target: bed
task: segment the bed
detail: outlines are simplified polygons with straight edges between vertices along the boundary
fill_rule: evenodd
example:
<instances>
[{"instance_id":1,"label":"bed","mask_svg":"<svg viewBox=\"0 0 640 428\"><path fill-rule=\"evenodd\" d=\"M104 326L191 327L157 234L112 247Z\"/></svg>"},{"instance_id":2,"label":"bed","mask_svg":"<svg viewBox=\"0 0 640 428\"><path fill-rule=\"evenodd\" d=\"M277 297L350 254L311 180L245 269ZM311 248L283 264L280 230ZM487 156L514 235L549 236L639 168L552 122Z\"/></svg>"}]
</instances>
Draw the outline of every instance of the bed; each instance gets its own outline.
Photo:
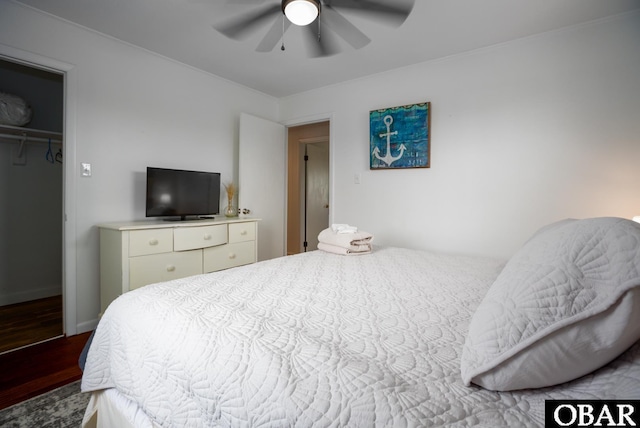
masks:
<instances>
[{"instance_id":1,"label":"bed","mask_svg":"<svg viewBox=\"0 0 640 428\"><path fill-rule=\"evenodd\" d=\"M108 307L94 333L82 381L82 390L92 394L82 426L188 427L290 427L545 426L545 399L640 399L640 224L615 218L560 221L541 229L508 261L378 246L369 255L343 256L317 250L223 271L146 286L122 295Z\"/></svg>"}]
</instances>

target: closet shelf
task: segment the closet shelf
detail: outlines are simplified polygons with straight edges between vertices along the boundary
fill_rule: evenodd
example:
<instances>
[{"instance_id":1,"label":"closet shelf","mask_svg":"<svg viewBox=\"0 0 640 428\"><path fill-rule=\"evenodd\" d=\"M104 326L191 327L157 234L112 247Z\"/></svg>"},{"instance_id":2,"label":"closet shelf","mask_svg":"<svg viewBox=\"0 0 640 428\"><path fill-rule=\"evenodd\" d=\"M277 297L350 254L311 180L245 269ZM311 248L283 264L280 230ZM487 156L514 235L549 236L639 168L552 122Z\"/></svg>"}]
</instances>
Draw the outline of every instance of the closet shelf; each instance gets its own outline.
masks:
<instances>
[{"instance_id":1,"label":"closet shelf","mask_svg":"<svg viewBox=\"0 0 640 428\"><path fill-rule=\"evenodd\" d=\"M13 141L38 142L48 142L60 144L62 143L62 133L58 132L42 130L0 124L0 140L3 141L9 140Z\"/></svg>"}]
</instances>

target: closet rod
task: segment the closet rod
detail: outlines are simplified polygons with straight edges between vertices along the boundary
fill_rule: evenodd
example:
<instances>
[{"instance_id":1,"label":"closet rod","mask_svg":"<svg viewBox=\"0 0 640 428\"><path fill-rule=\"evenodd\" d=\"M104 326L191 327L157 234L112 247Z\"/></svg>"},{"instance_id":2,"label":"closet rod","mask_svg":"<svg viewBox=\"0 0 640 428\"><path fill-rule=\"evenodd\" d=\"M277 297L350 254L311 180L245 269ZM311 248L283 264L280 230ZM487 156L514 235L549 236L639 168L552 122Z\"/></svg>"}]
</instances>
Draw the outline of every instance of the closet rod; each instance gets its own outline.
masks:
<instances>
[{"instance_id":1,"label":"closet rod","mask_svg":"<svg viewBox=\"0 0 640 428\"><path fill-rule=\"evenodd\" d=\"M57 139L53 139L37 137L31 137L27 135L23 135L7 134L0 133L0 139L8 139L21 141L42 142L47 143L51 140L51 143L61 144L63 140Z\"/></svg>"}]
</instances>

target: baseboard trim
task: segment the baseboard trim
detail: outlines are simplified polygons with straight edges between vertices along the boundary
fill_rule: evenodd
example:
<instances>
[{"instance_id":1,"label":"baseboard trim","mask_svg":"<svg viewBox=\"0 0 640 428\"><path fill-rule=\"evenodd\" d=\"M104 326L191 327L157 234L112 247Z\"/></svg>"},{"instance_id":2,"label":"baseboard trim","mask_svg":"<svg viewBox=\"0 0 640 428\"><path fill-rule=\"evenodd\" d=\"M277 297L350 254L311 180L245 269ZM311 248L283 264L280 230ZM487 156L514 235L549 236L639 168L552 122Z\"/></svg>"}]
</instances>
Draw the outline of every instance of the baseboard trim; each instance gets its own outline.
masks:
<instances>
[{"instance_id":1,"label":"baseboard trim","mask_svg":"<svg viewBox=\"0 0 640 428\"><path fill-rule=\"evenodd\" d=\"M99 319L93 319L95 320L91 320L80 323L76 325L76 334L80 334L95 330L99 322Z\"/></svg>"},{"instance_id":2,"label":"baseboard trim","mask_svg":"<svg viewBox=\"0 0 640 428\"><path fill-rule=\"evenodd\" d=\"M56 285L45 288L0 295L0 306L4 306L36 300L46 298L62 295L62 285Z\"/></svg>"}]
</instances>

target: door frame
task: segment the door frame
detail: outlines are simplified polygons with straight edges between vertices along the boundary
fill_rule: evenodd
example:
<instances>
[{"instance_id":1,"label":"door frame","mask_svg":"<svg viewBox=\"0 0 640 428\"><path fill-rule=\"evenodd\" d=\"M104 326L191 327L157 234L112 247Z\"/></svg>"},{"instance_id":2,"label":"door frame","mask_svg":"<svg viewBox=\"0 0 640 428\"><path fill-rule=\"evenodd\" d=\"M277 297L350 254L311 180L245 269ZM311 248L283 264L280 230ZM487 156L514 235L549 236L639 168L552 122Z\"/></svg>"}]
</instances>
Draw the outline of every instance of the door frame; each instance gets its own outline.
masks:
<instances>
[{"instance_id":1,"label":"door frame","mask_svg":"<svg viewBox=\"0 0 640 428\"><path fill-rule=\"evenodd\" d=\"M298 140L297 144L300 146L299 153L300 155L298 160L299 168L299 175L302 175L304 170L307 166L304 159L308 144L323 143L329 144L329 139L325 137L313 137L311 138L305 138ZM306 205L307 201L305 198L300 198L300 214L298 220L297 218L300 236L304 242L305 240L304 234L302 231L306 229L307 216L305 215L306 211L302 207ZM303 247L304 248L299 249L301 253L309 250ZM306 186L307 182L305 177L304 182L304 186ZM302 192L301 186L300 186L298 194ZM329 146L329 156L332 154ZM331 190L329 193L329 198L331 195ZM301 183L299 179L297 183ZM302 150L303 146L305 150Z\"/></svg>"},{"instance_id":2,"label":"door frame","mask_svg":"<svg viewBox=\"0 0 640 428\"><path fill-rule=\"evenodd\" d=\"M333 223L334 191L334 156L334 112L323 113L303 117L295 118L279 122L285 126L285 144L288 148L289 142L289 128L314 124L320 122L329 122L329 209L329 224ZM285 225L288 224L288 210L285 209ZM285 246L288 242L287 229L285 226ZM287 208L289 203L288 196L288 190L287 188L286 204ZM285 162L288 166L289 160L287 151ZM290 172L287 169L286 176L288 182Z\"/></svg>"},{"instance_id":3,"label":"door frame","mask_svg":"<svg viewBox=\"0 0 640 428\"><path fill-rule=\"evenodd\" d=\"M303 171L304 179L301 181L304 181L305 190L304 193L305 197L301 201L300 223L301 233L303 234L303 247L302 252L313 250L316 248L315 246L309 249L304 243L310 241L316 241L314 235L311 235L311 239L309 239L308 232L309 219L307 188L308 190L308 176ZM331 156L331 149L329 146L329 138L325 137L318 137L314 138L305 138L298 140L298 144L302 147L304 147L304 153L299 161L301 163L300 168L307 172L309 164L306 159L306 156L309 145L322 143L329 151L329 156ZM329 168L329 159L327 159L327 168ZM329 178L329 172L327 172L327 178ZM327 215L327 222L329 221L329 217ZM329 192L329 197L331 196L331 192Z\"/></svg>"},{"instance_id":4,"label":"door frame","mask_svg":"<svg viewBox=\"0 0 640 428\"><path fill-rule=\"evenodd\" d=\"M63 166L63 222L61 226L63 231L62 265L63 325L63 334L70 336L77 334L77 302L76 237L76 190L77 186L75 170L76 158L76 115L77 85L77 70L74 65L58 61L54 59L0 44L0 58L27 66L63 75L63 91L64 95L63 110L63 144L65 159Z\"/></svg>"}]
</instances>

